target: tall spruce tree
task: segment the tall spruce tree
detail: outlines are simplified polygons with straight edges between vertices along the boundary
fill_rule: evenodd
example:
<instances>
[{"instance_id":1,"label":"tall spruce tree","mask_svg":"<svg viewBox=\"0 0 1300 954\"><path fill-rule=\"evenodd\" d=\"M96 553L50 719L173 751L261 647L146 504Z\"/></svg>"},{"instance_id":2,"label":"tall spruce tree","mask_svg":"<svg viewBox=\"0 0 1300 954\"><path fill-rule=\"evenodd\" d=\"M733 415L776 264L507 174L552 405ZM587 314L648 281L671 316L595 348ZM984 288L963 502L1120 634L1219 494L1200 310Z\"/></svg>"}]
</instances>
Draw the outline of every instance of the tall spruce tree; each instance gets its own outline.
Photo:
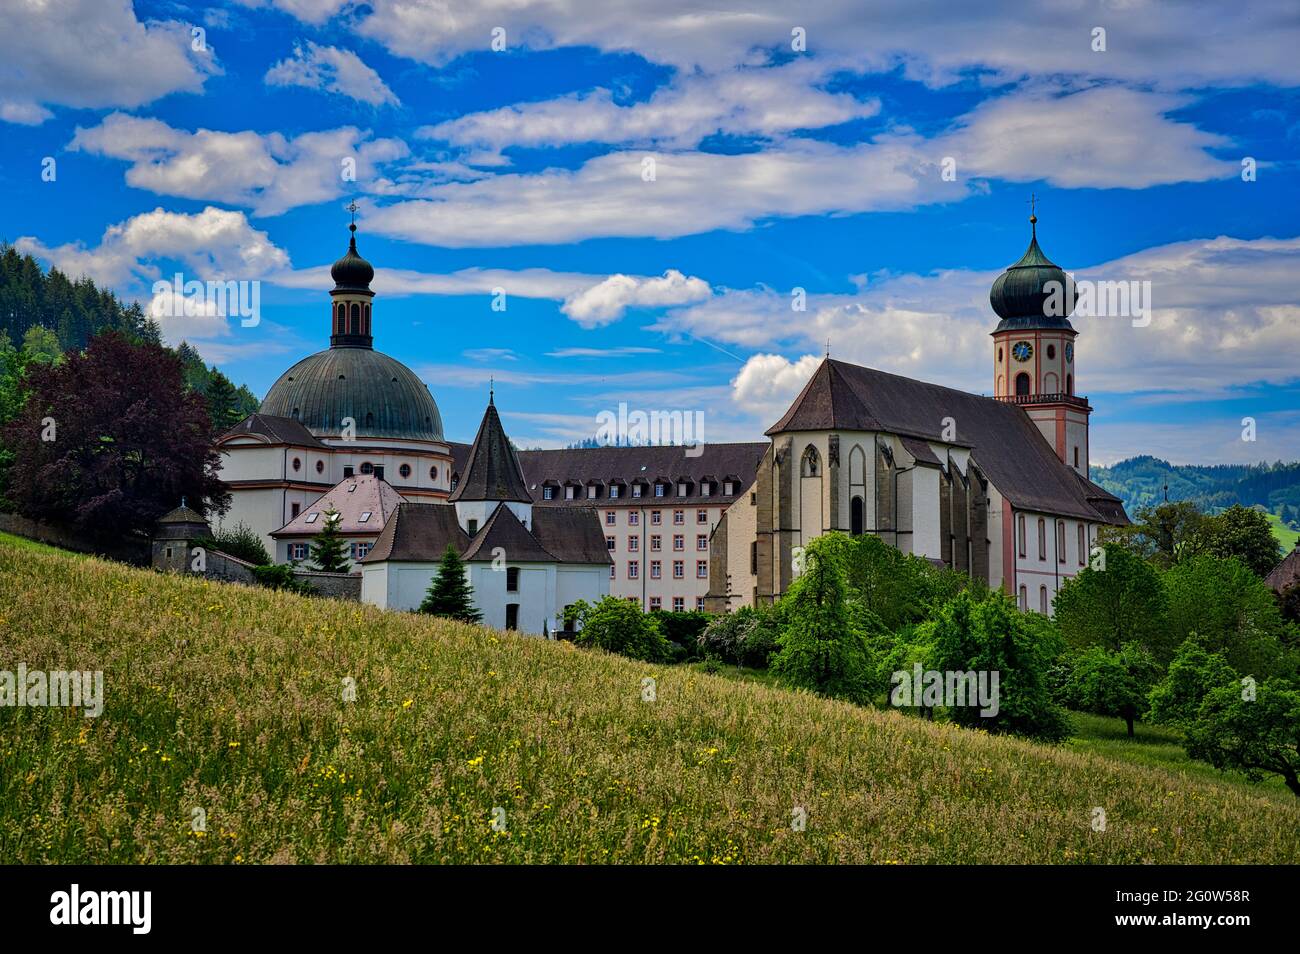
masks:
<instances>
[{"instance_id":1,"label":"tall spruce tree","mask_svg":"<svg viewBox=\"0 0 1300 954\"><path fill-rule=\"evenodd\" d=\"M322 528L313 539L310 547L312 561L318 569L324 572L344 572L348 567L349 563L347 542L343 537L339 528L340 514L332 507L323 513L324 522Z\"/></svg>"},{"instance_id":2,"label":"tall spruce tree","mask_svg":"<svg viewBox=\"0 0 1300 954\"><path fill-rule=\"evenodd\" d=\"M441 559L438 572L431 582L426 595L419 608L419 612L448 617L470 623L481 622L481 614L474 606L472 589L465 572L466 565L450 542Z\"/></svg>"}]
</instances>

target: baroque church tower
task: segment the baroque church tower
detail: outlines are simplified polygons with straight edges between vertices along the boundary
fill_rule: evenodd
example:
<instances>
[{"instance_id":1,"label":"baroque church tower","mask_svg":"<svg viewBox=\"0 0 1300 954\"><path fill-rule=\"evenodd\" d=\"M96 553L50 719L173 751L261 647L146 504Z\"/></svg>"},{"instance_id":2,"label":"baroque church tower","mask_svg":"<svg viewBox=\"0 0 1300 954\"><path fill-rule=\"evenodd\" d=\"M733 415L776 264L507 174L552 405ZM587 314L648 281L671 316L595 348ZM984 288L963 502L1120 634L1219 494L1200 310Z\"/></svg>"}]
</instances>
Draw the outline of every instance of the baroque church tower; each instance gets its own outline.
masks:
<instances>
[{"instance_id":1,"label":"baroque church tower","mask_svg":"<svg viewBox=\"0 0 1300 954\"><path fill-rule=\"evenodd\" d=\"M1031 213L1031 243L1020 260L1008 268L993 282L989 301L1001 320L993 332L995 398L1022 406L1062 461L1082 476L1088 475L1088 426L1091 409L1086 398L1076 395L1075 339L1078 334L1068 319L1078 299L1073 280L1043 253L1036 238L1037 216Z\"/></svg>"}]
</instances>

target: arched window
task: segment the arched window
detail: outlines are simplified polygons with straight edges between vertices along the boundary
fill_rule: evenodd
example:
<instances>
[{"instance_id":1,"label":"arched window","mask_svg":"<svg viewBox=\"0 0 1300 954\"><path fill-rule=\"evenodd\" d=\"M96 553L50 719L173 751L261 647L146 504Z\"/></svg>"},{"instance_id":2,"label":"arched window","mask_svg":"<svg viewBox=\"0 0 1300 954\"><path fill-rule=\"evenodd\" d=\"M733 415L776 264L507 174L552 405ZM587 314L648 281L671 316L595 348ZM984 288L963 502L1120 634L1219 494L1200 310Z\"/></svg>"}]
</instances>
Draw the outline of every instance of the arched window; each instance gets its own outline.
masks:
<instances>
[{"instance_id":1,"label":"arched window","mask_svg":"<svg viewBox=\"0 0 1300 954\"><path fill-rule=\"evenodd\" d=\"M1081 567L1085 564L1087 557L1086 532L1084 524L1080 523L1077 528L1078 563Z\"/></svg>"},{"instance_id":2,"label":"arched window","mask_svg":"<svg viewBox=\"0 0 1300 954\"><path fill-rule=\"evenodd\" d=\"M351 304L350 331L353 334L360 334L360 305L356 303Z\"/></svg>"},{"instance_id":3,"label":"arched window","mask_svg":"<svg viewBox=\"0 0 1300 954\"><path fill-rule=\"evenodd\" d=\"M1040 612L1045 615L1048 613L1049 609L1047 587L1043 584L1040 588Z\"/></svg>"},{"instance_id":4,"label":"arched window","mask_svg":"<svg viewBox=\"0 0 1300 954\"><path fill-rule=\"evenodd\" d=\"M808 477L815 477L820 476L820 462L819 455L815 447L809 445L806 449L801 460L801 476Z\"/></svg>"},{"instance_id":5,"label":"arched window","mask_svg":"<svg viewBox=\"0 0 1300 954\"><path fill-rule=\"evenodd\" d=\"M851 530L852 535L861 535L864 531L864 514L863 497L854 495L851 500L850 512Z\"/></svg>"},{"instance_id":6,"label":"arched window","mask_svg":"<svg viewBox=\"0 0 1300 954\"><path fill-rule=\"evenodd\" d=\"M369 335L371 334L371 305L367 303L364 307L364 334Z\"/></svg>"},{"instance_id":7,"label":"arched window","mask_svg":"<svg viewBox=\"0 0 1300 954\"><path fill-rule=\"evenodd\" d=\"M1027 556L1026 529L1025 516L1021 514L1018 518L1018 553L1021 558Z\"/></svg>"},{"instance_id":8,"label":"arched window","mask_svg":"<svg viewBox=\"0 0 1300 954\"><path fill-rule=\"evenodd\" d=\"M1073 385L1072 374L1067 374L1066 379L1066 393L1072 395L1073 393Z\"/></svg>"},{"instance_id":9,"label":"arched window","mask_svg":"<svg viewBox=\"0 0 1300 954\"><path fill-rule=\"evenodd\" d=\"M1027 588L1025 585L1021 585L1019 589L1019 606L1022 611L1027 611Z\"/></svg>"},{"instance_id":10,"label":"arched window","mask_svg":"<svg viewBox=\"0 0 1300 954\"><path fill-rule=\"evenodd\" d=\"M1045 519L1041 517L1038 520L1038 542L1039 560L1045 561L1047 559L1046 554L1046 530Z\"/></svg>"},{"instance_id":11,"label":"arched window","mask_svg":"<svg viewBox=\"0 0 1300 954\"><path fill-rule=\"evenodd\" d=\"M1016 376L1015 383L1015 393L1019 396L1029 396L1031 388L1029 373L1021 372Z\"/></svg>"},{"instance_id":12,"label":"arched window","mask_svg":"<svg viewBox=\"0 0 1300 954\"><path fill-rule=\"evenodd\" d=\"M1057 558L1059 563L1064 564L1066 561L1066 528L1064 520L1057 520Z\"/></svg>"}]
</instances>

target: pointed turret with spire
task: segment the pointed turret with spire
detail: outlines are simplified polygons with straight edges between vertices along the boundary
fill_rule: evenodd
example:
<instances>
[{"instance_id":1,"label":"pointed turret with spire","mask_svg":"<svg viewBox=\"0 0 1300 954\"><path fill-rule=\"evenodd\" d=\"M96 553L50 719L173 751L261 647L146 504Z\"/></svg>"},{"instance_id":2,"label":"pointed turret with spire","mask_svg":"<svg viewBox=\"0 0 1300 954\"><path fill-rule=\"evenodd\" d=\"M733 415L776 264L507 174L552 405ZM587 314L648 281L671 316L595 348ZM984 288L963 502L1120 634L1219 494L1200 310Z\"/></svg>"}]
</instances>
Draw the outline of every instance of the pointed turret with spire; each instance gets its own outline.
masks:
<instances>
[{"instance_id":1,"label":"pointed turret with spire","mask_svg":"<svg viewBox=\"0 0 1300 954\"><path fill-rule=\"evenodd\" d=\"M498 503L507 503L526 526L530 526L532 502L516 452L504 430L494 400L494 388L490 388L489 401L468 457L465 470L448 500L456 504L462 525L471 533L470 525L482 526Z\"/></svg>"}]
</instances>

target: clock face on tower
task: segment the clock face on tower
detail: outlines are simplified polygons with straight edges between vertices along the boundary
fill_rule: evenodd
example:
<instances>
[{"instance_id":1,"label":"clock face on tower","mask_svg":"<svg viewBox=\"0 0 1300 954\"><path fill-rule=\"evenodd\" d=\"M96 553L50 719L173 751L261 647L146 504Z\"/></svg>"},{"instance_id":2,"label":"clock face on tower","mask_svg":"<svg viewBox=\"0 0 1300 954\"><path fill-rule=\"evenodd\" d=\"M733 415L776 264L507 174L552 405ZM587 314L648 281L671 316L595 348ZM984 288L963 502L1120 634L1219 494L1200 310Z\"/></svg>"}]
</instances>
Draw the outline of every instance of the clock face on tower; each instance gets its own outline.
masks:
<instances>
[{"instance_id":1,"label":"clock face on tower","mask_svg":"<svg viewBox=\"0 0 1300 954\"><path fill-rule=\"evenodd\" d=\"M1073 362L1074 352L1074 347L1072 342L1067 342L1064 347L1064 353L1067 364Z\"/></svg>"},{"instance_id":2,"label":"clock face on tower","mask_svg":"<svg viewBox=\"0 0 1300 954\"><path fill-rule=\"evenodd\" d=\"M1014 358L1021 363L1027 361L1033 356L1033 347L1030 342L1021 340L1017 342L1012 346L1011 353Z\"/></svg>"}]
</instances>

